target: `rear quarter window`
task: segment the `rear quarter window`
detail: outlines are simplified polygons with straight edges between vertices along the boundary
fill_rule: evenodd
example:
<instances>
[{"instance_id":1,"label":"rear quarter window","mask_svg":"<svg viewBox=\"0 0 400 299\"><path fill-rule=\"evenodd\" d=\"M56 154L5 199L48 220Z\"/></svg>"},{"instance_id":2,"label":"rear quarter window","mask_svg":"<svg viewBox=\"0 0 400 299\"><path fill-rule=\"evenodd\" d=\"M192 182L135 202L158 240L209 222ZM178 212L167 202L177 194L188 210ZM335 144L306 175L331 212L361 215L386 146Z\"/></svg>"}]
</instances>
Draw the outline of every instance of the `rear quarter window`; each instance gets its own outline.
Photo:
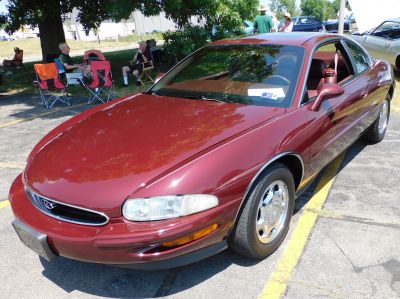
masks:
<instances>
[{"instance_id":1,"label":"rear quarter window","mask_svg":"<svg viewBox=\"0 0 400 299\"><path fill-rule=\"evenodd\" d=\"M350 56L352 56L355 66L356 70L358 74L362 73L367 70L370 66L370 60L368 54L360 47L354 43L349 41L345 41L347 48L348 46Z\"/></svg>"}]
</instances>

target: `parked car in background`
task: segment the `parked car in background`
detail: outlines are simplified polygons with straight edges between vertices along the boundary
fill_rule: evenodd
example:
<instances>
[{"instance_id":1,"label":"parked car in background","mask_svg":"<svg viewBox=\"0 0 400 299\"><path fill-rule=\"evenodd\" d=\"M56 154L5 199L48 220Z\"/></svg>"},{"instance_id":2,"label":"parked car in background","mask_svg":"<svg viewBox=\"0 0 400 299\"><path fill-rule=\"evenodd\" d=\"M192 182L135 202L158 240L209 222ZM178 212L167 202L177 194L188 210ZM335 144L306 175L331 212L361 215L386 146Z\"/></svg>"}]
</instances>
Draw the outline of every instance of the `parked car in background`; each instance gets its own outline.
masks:
<instances>
[{"instance_id":1,"label":"parked car in background","mask_svg":"<svg viewBox=\"0 0 400 299\"><path fill-rule=\"evenodd\" d=\"M151 269L177 267L208 257L229 247L244 256L259 259L269 256L281 245L289 229L295 201L325 166L362 136L369 142L376 143L384 138L389 119L390 105L395 83L392 69L386 61L376 61L355 42L344 36L321 33L290 32L269 34L217 41L198 50L175 66L146 92L133 94L90 109L68 120L51 131L37 144L28 157L26 169L15 179L10 189L9 198L15 218L13 225L22 242L48 261L60 256L83 261Z\"/></svg>"},{"instance_id":2,"label":"parked car in background","mask_svg":"<svg viewBox=\"0 0 400 299\"><path fill-rule=\"evenodd\" d=\"M244 30L245 35L252 35L254 32L254 23L248 20L244 20L243 23L243 28L244 26L243 32Z\"/></svg>"},{"instance_id":3,"label":"parked car in background","mask_svg":"<svg viewBox=\"0 0 400 299\"><path fill-rule=\"evenodd\" d=\"M311 16L295 16L297 17L292 17L293 25L293 31L312 31L317 32L324 31L325 29L323 22ZM283 24L285 20L281 20L278 26L279 29Z\"/></svg>"},{"instance_id":4,"label":"parked car in background","mask_svg":"<svg viewBox=\"0 0 400 299\"><path fill-rule=\"evenodd\" d=\"M13 38L6 36L0 36L0 41L12 41L13 39Z\"/></svg>"},{"instance_id":5,"label":"parked car in background","mask_svg":"<svg viewBox=\"0 0 400 299\"><path fill-rule=\"evenodd\" d=\"M393 18L385 21L376 28L366 32L362 34L354 34L350 37L355 40L365 47L374 57L387 60L395 69L400 70L400 18Z\"/></svg>"},{"instance_id":6,"label":"parked car in background","mask_svg":"<svg viewBox=\"0 0 400 299\"><path fill-rule=\"evenodd\" d=\"M338 20L330 20L323 22L326 31L332 33L336 33L338 32L339 22ZM351 26L352 22L349 20L344 20L344 32L348 32L351 30Z\"/></svg>"}]
</instances>

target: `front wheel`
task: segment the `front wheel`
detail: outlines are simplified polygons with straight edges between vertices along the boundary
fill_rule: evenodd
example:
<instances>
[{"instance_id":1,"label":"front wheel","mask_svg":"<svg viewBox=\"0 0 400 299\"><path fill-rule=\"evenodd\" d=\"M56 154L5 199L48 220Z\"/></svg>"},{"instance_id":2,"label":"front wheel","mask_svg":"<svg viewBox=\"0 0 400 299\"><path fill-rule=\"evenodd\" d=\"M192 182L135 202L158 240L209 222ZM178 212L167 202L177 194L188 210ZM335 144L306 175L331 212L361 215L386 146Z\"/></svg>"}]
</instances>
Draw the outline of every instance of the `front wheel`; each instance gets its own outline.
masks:
<instances>
[{"instance_id":1,"label":"front wheel","mask_svg":"<svg viewBox=\"0 0 400 299\"><path fill-rule=\"evenodd\" d=\"M245 256L258 259L265 258L274 252L280 245L283 241L288 231L294 207L294 195L295 189L293 175L285 165L277 163L267 169L267 174L258 181L252 190L239 216L239 218L229 240L230 246L234 251Z\"/></svg>"},{"instance_id":2,"label":"front wheel","mask_svg":"<svg viewBox=\"0 0 400 299\"><path fill-rule=\"evenodd\" d=\"M383 140L387 129L389 119L390 111L390 107L389 94L384 101L382 105L381 110L377 118L372 125L368 128L363 137L366 141L373 143L377 143Z\"/></svg>"}]
</instances>

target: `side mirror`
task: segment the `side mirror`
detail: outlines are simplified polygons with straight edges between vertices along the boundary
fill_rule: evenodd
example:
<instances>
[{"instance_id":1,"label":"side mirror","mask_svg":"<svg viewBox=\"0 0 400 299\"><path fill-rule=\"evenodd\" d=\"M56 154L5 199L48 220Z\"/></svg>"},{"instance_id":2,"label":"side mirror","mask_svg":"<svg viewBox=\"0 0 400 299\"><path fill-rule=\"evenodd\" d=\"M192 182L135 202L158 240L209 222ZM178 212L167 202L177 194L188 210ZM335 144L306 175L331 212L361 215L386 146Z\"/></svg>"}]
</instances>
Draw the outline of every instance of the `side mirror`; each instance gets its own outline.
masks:
<instances>
[{"instance_id":1,"label":"side mirror","mask_svg":"<svg viewBox=\"0 0 400 299\"><path fill-rule=\"evenodd\" d=\"M314 111L318 111L322 103L325 99L340 95L344 93L344 88L340 85L336 83L326 83L319 86L317 92L317 97L311 108Z\"/></svg>"},{"instance_id":2,"label":"side mirror","mask_svg":"<svg viewBox=\"0 0 400 299\"><path fill-rule=\"evenodd\" d=\"M161 73L157 74L155 78L155 82L153 83L157 83L165 74L166 73Z\"/></svg>"}]
</instances>

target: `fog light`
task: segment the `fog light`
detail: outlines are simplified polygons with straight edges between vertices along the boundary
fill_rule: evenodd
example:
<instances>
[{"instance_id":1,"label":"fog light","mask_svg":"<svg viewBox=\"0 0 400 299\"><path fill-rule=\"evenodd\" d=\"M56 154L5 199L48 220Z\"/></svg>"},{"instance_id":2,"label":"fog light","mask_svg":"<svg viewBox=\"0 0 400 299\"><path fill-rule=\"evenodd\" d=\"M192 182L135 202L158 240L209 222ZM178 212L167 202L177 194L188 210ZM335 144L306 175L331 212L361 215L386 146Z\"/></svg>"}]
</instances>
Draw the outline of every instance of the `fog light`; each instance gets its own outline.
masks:
<instances>
[{"instance_id":1,"label":"fog light","mask_svg":"<svg viewBox=\"0 0 400 299\"><path fill-rule=\"evenodd\" d=\"M212 225L182 238L176 240L163 243L162 245L166 247L171 247L183 245L191 242L201 238L211 233L217 229L218 225L216 224L212 224Z\"/></svg>"}]
</instances>

